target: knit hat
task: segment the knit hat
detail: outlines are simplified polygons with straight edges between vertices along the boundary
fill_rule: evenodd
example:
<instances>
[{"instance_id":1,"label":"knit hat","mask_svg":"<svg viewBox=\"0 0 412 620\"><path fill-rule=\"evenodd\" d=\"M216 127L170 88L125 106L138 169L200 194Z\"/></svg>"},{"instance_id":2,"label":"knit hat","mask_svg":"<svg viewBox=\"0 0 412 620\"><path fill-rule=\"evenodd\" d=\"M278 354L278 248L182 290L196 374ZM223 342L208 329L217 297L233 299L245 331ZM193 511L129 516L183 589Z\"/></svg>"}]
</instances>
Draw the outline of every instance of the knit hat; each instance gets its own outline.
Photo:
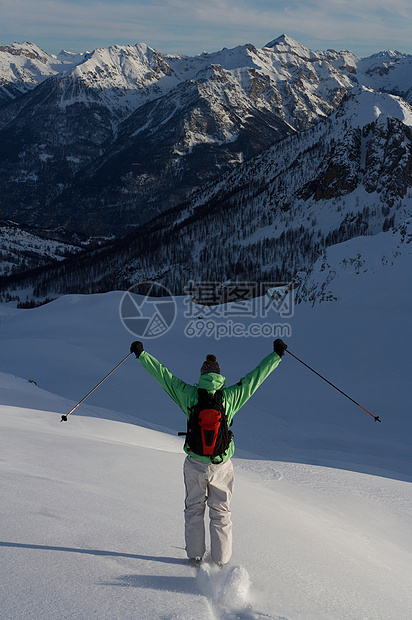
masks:
<instances>
[{"instance_id":1,"label":"knit hat","mask_svg":"<svg viewBox=\"0 0 412 620\"><path fill-rule=\"evenodd\" d=\"M210 372L220 374L220 368L215 355L211 354L206 355L206 360L203 364L201 368L200 373L202 375Z\"/></svg>"}]
</instances>

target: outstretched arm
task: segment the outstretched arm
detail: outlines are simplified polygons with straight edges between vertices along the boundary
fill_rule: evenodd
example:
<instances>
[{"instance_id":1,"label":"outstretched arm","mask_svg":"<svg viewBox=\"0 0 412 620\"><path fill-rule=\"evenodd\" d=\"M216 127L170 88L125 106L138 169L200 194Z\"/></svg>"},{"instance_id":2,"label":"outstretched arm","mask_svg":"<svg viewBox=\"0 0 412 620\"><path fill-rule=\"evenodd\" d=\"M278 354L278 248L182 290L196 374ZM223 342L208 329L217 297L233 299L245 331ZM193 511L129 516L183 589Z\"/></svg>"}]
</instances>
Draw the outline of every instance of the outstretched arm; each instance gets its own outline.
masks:
<instances>
[{"instance_id":1,"label":"outstretched arm","mask_svg":"<svg viewBox=\"0 0 412 620\"><path fill-rule=\"evenodd\" d=\"M230 418L243 406L267 377L278 365L287 347L280 339L274 341L273 345L274 351L264 358L253 371L250 372L235 385L226 388L225 392L225 396L227 407L227 412Z\"/></svg>"},{"instance_id":2,"label":"outstretched arm","mask_svg":"<svg viewBox=\"0 0 412 620\"><path fill-rule=\"evenodd\" d=\"M144 350L141 342L134 342L131 346L131 352L134 352L142 365L147 371L161 386L166 392L179 406L187 415L189 407L193 405L193 402L197 394L196 388L186 383L172 374L168 369L155 358Z\"/></svg>"}]
</instances>

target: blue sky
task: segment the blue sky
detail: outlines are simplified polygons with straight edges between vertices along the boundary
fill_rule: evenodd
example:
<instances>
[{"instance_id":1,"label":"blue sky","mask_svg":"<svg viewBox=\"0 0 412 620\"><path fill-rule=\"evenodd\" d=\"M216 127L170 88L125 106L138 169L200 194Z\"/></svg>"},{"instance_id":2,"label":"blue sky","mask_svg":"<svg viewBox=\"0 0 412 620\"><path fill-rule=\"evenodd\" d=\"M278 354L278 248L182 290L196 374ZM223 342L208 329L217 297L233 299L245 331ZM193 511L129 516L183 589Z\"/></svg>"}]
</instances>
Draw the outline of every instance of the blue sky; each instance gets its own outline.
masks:
<instances>
[{"instance_id":1,"label":"blue sky","mask_svg":"<svg viewBox=\"0 0 412 620\"><path fill-rule=\"evenodd\" d=\"M50 53L57 53L63 48L77 52L108 46L116 43L121 45L144 42L161 52L177 52L193 54L251 43L260 48L283 32L312 49L349 49L362 57L385 49L395 49L412 54L412 0L271 0L138 0L0 0L0 44L28 41L34 42Z\"/></svg>"}]
</instances>

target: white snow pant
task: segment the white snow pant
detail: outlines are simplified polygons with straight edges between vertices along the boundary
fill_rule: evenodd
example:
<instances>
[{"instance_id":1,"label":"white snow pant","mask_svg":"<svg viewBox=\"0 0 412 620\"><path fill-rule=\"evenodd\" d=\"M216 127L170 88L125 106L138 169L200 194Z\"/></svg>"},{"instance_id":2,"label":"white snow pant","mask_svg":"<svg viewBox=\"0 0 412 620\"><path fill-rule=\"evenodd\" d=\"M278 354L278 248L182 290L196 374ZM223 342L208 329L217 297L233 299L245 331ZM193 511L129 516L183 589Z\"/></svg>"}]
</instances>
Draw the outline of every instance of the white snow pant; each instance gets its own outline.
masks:
<instances>
[{"instance_id":1,"label":"white snow pant","mask_svg":"<svg viewBox=\"0 0 412 620\"><path fill-rule=\"evenodd\" d=\"M184 479L186 491L185 506L185 531L186 551L189 558L203 557L206 549L205 542L205 516L206 501L209 508L210 526L211 554L214 562L226 564L230 559L232 554L232 529L231 514L229 508L230 501L233 493L234 479L233 465L230 460L220 464L211 464L199 461L189 456L184 460Z\"/></svg>"}]
</instances>

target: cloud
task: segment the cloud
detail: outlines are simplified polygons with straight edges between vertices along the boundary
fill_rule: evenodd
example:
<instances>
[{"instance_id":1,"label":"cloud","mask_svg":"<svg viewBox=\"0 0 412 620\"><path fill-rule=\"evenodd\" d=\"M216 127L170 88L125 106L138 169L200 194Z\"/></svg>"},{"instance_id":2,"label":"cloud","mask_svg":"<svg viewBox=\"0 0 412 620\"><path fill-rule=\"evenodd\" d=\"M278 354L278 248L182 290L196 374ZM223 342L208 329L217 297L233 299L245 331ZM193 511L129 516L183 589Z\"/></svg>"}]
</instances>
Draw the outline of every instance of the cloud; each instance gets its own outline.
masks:
<instances>
[{"instance_id":1,"label":"cloud","mask_svg":"<svg viewBox=\"0 0 412 620\"><path fill-rule=\"evenodd\" d=\"M249 43L261 46L282 33L286 33L308 46L316 49L328 47L370 47L372 51L378 51L384 46L411 52L412 3L408 0L356 0L289 0L288 4L281 0L133 0L110 1L95 0L0 0L1 19L0 26L0 42L31 40L47 48L47 42L56 46L59 41L77 51L92 47L143 41L164 51L179 51L192 53Z\"/></svg>"}]
</instances>

